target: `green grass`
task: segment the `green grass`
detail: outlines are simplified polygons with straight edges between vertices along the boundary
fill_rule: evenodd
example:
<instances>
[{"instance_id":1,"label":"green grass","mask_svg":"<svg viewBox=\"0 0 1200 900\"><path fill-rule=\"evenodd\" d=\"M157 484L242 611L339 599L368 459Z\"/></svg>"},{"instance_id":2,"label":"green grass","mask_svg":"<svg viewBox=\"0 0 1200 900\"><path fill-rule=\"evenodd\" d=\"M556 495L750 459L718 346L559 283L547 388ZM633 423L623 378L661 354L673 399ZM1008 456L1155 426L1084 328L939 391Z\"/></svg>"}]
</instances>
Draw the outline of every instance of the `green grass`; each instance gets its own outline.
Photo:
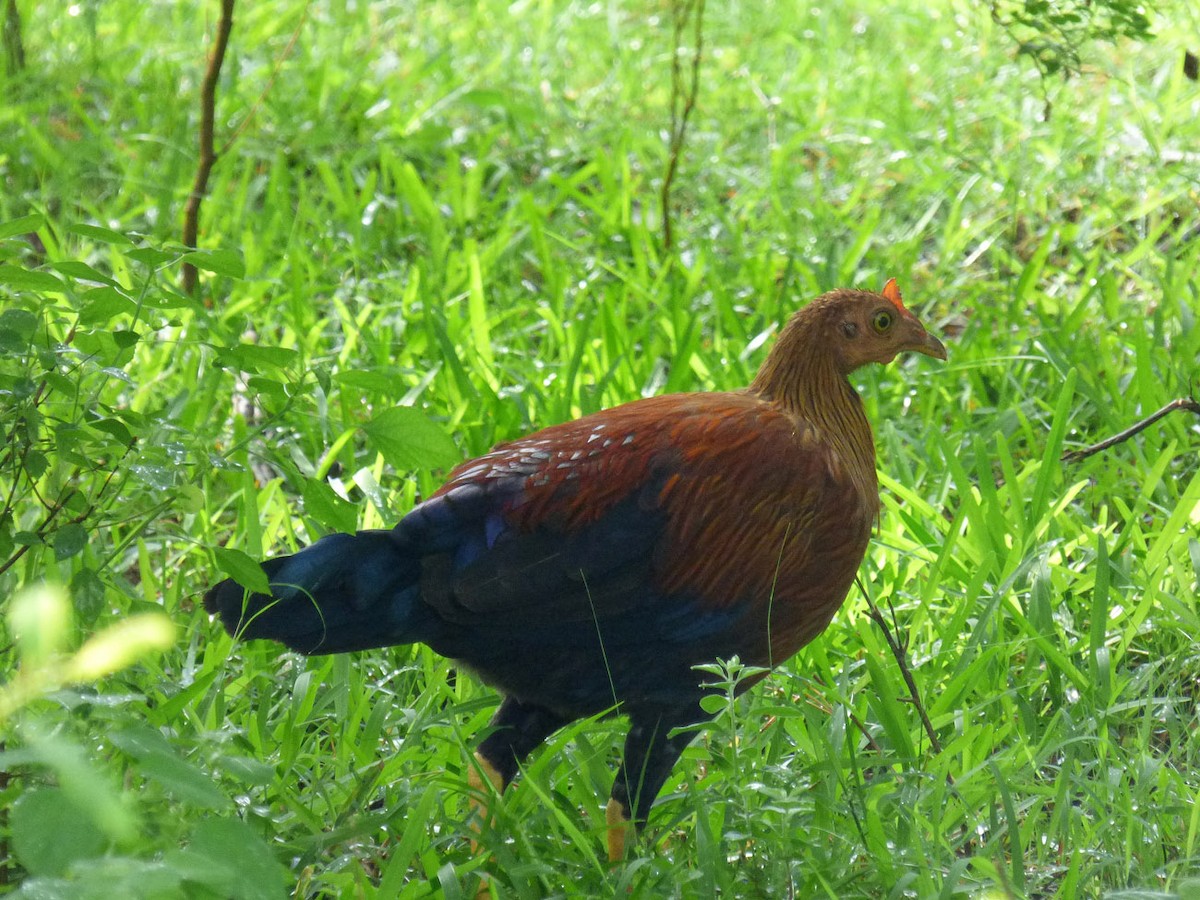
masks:
<instances>
[{"instance_id":1,"label":"green grass","mask_svg":"<svg viewBox=\"0 0 1200 900\"><path fill-rule=\"evenodd\" d=\"M84 3L50 17L26 12L27 71L0 79L0 224L34 216L0 232L0 566L0 604L45 579L68 587L74 612L62 644L21 651L26 705L2 725L0 824L4 884L34 896L471 896L485 871L500 896L993 897L1197 896L1200 870L1197 727L1200 476L1197 421L1179 413L1107 453L1066 466L1059 453L1104 438L1197 386L1200 242L1195 239L1200 90L1181 75L1179 35L1200 23L1182 2L1161 10L1156 43L1093 51L1091 70L1051 89L1050 121L1036 77L973 6L709 4L701 96L676 184L678 257L661 250L657 200L669 100L670 30L661 4L243 4L218 100L218 144L246 123L215 171L201 226L204 274L200 301L177 294L181 216L194 168L198 86L216 5ZM230 641L197 607L225 546L256 557L307 542L331 529L392 524L453 464L525 431L651 393L746 385L775 329L807 298L839 284L877 288L892 274L951 350L948 365L914 359L855 378L876 428L885 509L863 578L873 599L891 611L943 750L932 751L884 638L854 594L824 636L718 717L677 765L637 852L615 868L603 861L603 810L622 737L620 721L572 725L535 754L470 853L466 793L470 750L494 707L494 695L423 648L308 660ZM71 646L141 612L165 613L178 627L174 645L81 686L61 686ZM19 656L6 622L0 652L14 674ZM47 249L41 258L21 234L33 229Z\"/></svg>"}]
</instances>

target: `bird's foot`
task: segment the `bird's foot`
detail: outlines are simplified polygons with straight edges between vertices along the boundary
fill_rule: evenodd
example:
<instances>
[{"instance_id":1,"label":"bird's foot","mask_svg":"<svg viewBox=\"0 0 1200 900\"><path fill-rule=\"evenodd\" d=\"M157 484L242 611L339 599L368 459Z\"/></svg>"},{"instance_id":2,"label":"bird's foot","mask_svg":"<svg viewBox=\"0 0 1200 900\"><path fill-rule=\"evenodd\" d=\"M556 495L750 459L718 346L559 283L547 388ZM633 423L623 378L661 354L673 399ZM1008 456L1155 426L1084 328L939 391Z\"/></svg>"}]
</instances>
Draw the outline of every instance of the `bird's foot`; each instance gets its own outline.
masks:
<instances>
[{"instance_id":1,"label":"bird's foot","mask_svg":"<svg viewBox=\"0 0 1200 900\"><path fill-rule=\"evenodd\" d=\"M471 829L475 836L471 840L471 851L473 856L479 853L478 837L484 820L488 814L488 801L492 795L492 789L497 795L505 789L505 780L499 771L477 751L474 755L474 764L469 767L468 778L468 786L470 790L471 822ZM491 896L489 881L486 875L482 875L476 894L476 900L485 900Z\"/></svg>"},{"instance_id":2,"label":"bird's foot","mask_svg":"<svg viewBox=\"0 0 1200 900\"><path fill-rule=\"evenodd\" d=\"M504 791L505 781L501 773L484 757L478 751L474 755L474 764L469 767L468 778L468 786L471 792L470 798L472 829L478 835L481 825L488 813L488 801L493 791L498 794ZM472 853L478 851L478 840L472 839Z\"/></svg>"},{"instance_id":3,"label":"bird's foot","mask_svg":"<svg viewBox=\"0 0 1200 900\"><path fill-rule=\"evenodd\" d=\"M631 827L631 823L623 805L616 798L609 800L606 810L607 838L608 857L610 862L616 862L624 859L627 836Z\"/></svg>"}]
</instances>

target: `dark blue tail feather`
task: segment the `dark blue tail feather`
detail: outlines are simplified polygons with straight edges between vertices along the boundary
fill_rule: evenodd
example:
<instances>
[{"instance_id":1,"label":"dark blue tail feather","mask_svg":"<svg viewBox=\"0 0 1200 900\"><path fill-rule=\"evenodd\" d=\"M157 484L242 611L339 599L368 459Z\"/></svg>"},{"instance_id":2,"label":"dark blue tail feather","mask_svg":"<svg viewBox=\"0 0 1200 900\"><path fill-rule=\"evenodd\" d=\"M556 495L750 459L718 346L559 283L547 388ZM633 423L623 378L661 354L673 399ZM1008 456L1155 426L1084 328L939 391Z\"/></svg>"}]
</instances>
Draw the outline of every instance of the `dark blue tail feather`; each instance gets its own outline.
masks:
<instances>
[{"instance_id":1,"label":"dark blue tail feather","mask_svg":"<svg viewBox=\"0 0 1200 900\"><path fill-rule=\"evenodd\" d=\"M346 652L428 640L433 620L427 607L419 600L420 560L408 552L390 531L365 531L354 534L332 534L294 555L272 559L262 563L271 583L273 596L250 594L231 578L208 590L203 601L208 612L219 616L226 629L242 639L271 639L307 655Z\"/></svg>"}]
</instances>

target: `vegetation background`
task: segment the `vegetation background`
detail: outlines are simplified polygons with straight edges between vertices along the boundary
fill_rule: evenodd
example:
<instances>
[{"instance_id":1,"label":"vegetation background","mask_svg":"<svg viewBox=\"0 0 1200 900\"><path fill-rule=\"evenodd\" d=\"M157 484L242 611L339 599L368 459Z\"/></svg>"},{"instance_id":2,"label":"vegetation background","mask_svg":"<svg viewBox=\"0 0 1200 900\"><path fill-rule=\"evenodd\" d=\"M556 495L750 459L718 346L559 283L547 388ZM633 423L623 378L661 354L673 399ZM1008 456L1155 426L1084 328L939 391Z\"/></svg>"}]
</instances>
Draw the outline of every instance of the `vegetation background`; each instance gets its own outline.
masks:
<instances>
[{"instance_id":1,"label":"vegetation background","mask_svg":"<svg viewBox=\"0 0 1200 900\"><path fill-rule=\"evenodd\" d=\"M659 195L669 156L673 58L692 64L690 31L677 58L671 6L661 2L267 2L239 4L217 96L217 148L195 254L177 243L197 160L198 100L218 4L83 0L51 10L10 1L23 20L23 67L9 27L0 97L0 640L0 888L29 897L470 897L484 872L498 897L1200 897L1199 713L1200 433L1191 414L1169 416L1132 440L1079 463L1060 458L1195 390L1200 346L1200 91L1181 63L1200 38L1199 8L1182 0L1155 9L1152 40L1087 44L1069 17L1042 33L1026 28L1070 10L1137 10L1129 4L1015 4L995 22L985 3L710 3L704 14L698 97L674 175L672 248L664 246ZM198 608L203 588L255 558L335 531L393 523L458 460L533 428L651 393L744 386L778 325L807 298L839 284L877 288L891 275L951 348L948 366L915 359L856 377L877 431L885 509L863 582L901 641L922 702L915 704L883 633L855 595L824 636L747 697L730 701L676 769L637 852L616 867L603 862L603 814L620 727L605 721L569 728L534 756L474 855L467 844L466 763L495 698L422 647L310 660L231 642ZM179 289L184 256L201 270L195 294Z\"/></svg>"}]
</instances>

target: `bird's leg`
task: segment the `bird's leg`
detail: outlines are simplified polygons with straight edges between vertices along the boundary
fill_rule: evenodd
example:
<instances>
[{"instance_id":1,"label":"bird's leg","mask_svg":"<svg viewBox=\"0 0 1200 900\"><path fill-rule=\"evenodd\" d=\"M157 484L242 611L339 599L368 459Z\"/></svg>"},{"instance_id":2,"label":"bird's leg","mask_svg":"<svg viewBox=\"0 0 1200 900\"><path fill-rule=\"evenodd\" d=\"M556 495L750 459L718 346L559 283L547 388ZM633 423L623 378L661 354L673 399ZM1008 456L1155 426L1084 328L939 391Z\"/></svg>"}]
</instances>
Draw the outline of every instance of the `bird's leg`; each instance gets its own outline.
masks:
<instances>
[{"instance_id":1,"label":"bird's leg","mask_svg":"<svg viewBox=\"0 0 1200 900\"><path fill-rule=\"evenodd\" d=\"M498 794L505 789L506 783L504 776L477 750L474 754L475 765L471 766L468 773L468 785L472 792L480 797L486 796L485 787L485 780ZM477 806L482 805L482 801L473 797L472 802Z\"/></svg>"},{"instance_id":2,"label":"bird's leg","mask_svg":"<svg viewBox=\"0 0 1200 900\"><path fill-rule=\"evenodd\" d=\"M646 823L650 807L660 791L675 763L694 735L690 732L671 735L671 730L677 725L690 721L690 717L667 717L663 716L649 724L634 717L625 744L623 763L618 771L606 811L608 860L615 862L623 858L630 824L640 831Z\"/></svg>"},{"instance_id":3,"label":"bird's leg","mask_svg":"<svg viewBox=\"0 0 1200 900\"><path fill-rule=\"evenodd\" d=\"M474 755L477 765L473 766L468 774L468 784L472 791L472 808L482 816L486 811L487 794L484 779L500 794L516 775L520 763L548 736L570 721L543 707L523 703L512 697L506 697L490 721L491 732L479 746Z\"/></svg>"}]
</instances>

